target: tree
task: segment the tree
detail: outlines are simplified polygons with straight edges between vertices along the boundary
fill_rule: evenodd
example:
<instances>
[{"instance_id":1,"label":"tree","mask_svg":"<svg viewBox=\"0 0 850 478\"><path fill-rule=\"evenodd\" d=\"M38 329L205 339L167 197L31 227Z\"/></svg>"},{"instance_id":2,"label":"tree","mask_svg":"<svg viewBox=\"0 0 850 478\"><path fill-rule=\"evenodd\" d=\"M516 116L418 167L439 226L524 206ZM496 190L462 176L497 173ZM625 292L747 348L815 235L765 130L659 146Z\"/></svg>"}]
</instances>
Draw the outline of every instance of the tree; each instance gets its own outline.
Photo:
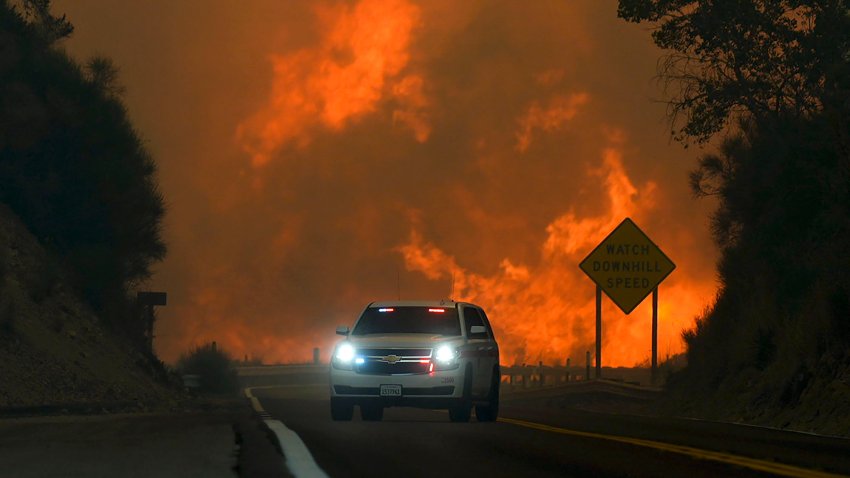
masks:
<instances>
[{"instance_id":1,"label":"tree","mask_svg":"<svg viewBox=\"0 0 850 478\"><path fill-rule=\"evenodd\" d=\"M49 44L52 44L61 39L69 37L73 31L73 25L66 19L65 15L58 17L53 16L50 11L50 0L22 0L23 17L31 27L34 32L41 37L42 40Z\"/></svg>"},{"instance_id":2,"label":"tree","mask_svg":"<svg viewBox=\"0 0 850 478\"><path fill-rule=\"evenodd\" d=\"M850 1L841 0L619 0L618 16L630 22L650 22L656 25L652 35L655 44L670 52L659 62L659 75L669 95L669 110L675 139L685 142L692 140L704 142L728 125L729 118L754 115L764 122L779 117L800 117L831 109L833 130L843 135L846 129L850 105L847 101L850 84L848 72L850 57ZM841 142L847 147L846 137Z\"/></svg>"},{"instance_id":3,"label":"tree","mask_svg":"<svg viewBox=\"0 0 850 478\"><path fill-rule=\"evenodd\" d=\"M850 359L850 277L845 270L850 257L850 184L840 172L843 167L824 113L810 118L786 118L763 129L755 120L744 121L721 145L717 153L704 155L691 181L696 193L716 196L719 205L712 217L712 232L721 253L718 269L720 286L715 303L702 315L695 328L684 333L688 351L688 369L684 375L712 390L725 380L735 382L737 375L749 376L752 391L761 388L763 397L771 397L788 405L800 397L799 379L821 374L829 377L832 370L824 364ZM752 377L755 370L763 383Z\"/></svg>"},{"instance_id":4,"label":"tree","mask_svg":"<svg viewBox=\"0 0 850 478\"><path fill-rule=\"evenodd\" d=\"M703 155L689 180L695 196L715 196L718 206L712 217L712 234L721 254L717 267L720 287L715 301L683 336L687 346L688 366L667 383L707 414L736 418L778 413L805 400L817 401L844 362L850 364L850 276L846 272L850 251L850 131L850 0L619 0L619 16L631 22L649 21L657 26L651 35L657 45L669 51L659 63L659 77L667 88L674 137L683 142L704 142L732 123L717 152Z\"/></svg>"},{"instance_id":5,"label":"tree","mask_svg":"<svg viewBox=\"0 0 850 478\"><path fill-rule=\"evenodd\" d=\"M109 59L94 58L84 68L55 46L58 41L71 34L73 28L65 18L50 15L48 0L23 0L16 7L5 0L0 0L0 124L0 201L7 203L41 242L64 264L76 289L107 321L132 336L139 329L134 322L130 293L133 287L150 276L152 265L164 257L166 249L161 237L161 223L164 212L163 200L156 183L156 165L130 121L120 97L121 89L117 81L117 69Z\"/></svg>"},{"instance_id":6,"label":"tree","mask_svg":"<svg viewBox=\"0 0 850 478\"><path fill-rule=\"evenodd\" d=\"M118 98L124 93L124 87L119 83L118 79L119 73L118 68L110 58L101 56L95 56L86 63L86 70L90 81L100 90L106 94Z\"/></svg>"}]
</instances>

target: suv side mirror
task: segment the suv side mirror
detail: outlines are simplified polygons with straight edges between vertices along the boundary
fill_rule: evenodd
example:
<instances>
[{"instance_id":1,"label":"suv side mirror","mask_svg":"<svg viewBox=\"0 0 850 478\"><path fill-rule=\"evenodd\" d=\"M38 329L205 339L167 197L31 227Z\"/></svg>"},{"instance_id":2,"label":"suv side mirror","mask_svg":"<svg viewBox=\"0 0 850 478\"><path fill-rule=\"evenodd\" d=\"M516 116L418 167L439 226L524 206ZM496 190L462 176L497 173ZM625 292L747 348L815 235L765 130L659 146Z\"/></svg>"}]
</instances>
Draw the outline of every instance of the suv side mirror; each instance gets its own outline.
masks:
<instances>
[{"instance_id":1,"label":"suv side mirror","mask_svg":"<svg viewBox=\"0 0 850 478\"><path fill-rule=\"evenodd\" d=\"M337 335L348 336L350 332L350 331L349 327L345 326L338 326L336 329L336 333Z\"/></svg>"},{"instance_id":2,"label":"suv side mirror","mask_svg":"<svg viewBox=\"0 0 850 478\"><path fill-rule=\"evenodd\" d=\"M474 325L470 327L470 336L474 336L482 334L486 335L486 330L484 326L480 325Z\"/></svg>"}]
</instances>

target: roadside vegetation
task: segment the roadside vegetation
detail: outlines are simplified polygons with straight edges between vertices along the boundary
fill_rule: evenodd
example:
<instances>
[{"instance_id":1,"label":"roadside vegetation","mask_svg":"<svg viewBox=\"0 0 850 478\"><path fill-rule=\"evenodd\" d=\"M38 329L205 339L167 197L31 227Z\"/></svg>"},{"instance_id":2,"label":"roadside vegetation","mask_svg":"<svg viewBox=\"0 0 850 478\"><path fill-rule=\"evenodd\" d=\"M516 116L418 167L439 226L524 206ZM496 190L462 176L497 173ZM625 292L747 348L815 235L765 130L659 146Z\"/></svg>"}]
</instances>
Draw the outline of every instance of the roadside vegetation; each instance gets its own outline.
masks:
<instances>
[{"instance_id":1,"label":"roadside vegetation","mask_svg":"<svg viewBox=\"0 0 850 478\"><path fill-rule=\"evenodd\" d=\"M51 268L54 260L49 252L36 240L23 223L7 206L0 204L0 385L0 414L72 412L135 411L173 409L181 399L175 387L162 386L167 383L178 384L158 361L152 360L148 354L135 350L128 341L105 326L101 317L79 299L60 270L46 295L40 288L42 272Z\"/></svg>"},{"instance_id":2,"label":"roadside vegetation","mask_svg":"<svg viewBox=\"0 0 850 478\"><path fill-rule=\"evenodd\" d=\"M0 66L0 202L7 204L47 250L51 260L44 262L44 270L33 270L30 292L37 299L49 296L61 273L70 287L112 328L141 348L144 343L142 322L134 306L134 288L151 275L151 265L163 258L166 250L160 234L164 205L156 184L156 166L129 120L122 100L117 68L107 58L93 58L81 65L61 50L61 41L73 33L73 27L65 18L51 15L49 0L0 1L0 36L3 45Z\"/></svg>"},{"instance_id":3,"label":"roadside vegetation","mask_svg":"<svg viewBox=\"0 0 850 478\"><path fill-rule=\"evenodd\" d=\"M850 421L850 412L845 405L850 398L850 239L850 2L843 0L720 2L619 0L619 15L629 22L648 22L654 26L653 41L669 53L659 61L659 81L666 87L673 137L687 145L715 140L716 151L702 156L690 179L694 196L715 198L718 206L711 219L712 234L721 254L717 269L720 287L715 301L685 335L688 367L672 376L667 384L687 413L844 434Z\"/></svg>"},{"instance_id":4,"label":"roadside vegetation","mask_svg":"<svg viewBox=\"0 0 850 478\"><path fill-rule=\"evenodd\" d=\"M182 354L177 363L177 370L182 376L191 375L197 376L198 391L207 393L226 394L232 394L238 392L238 383L234 367L235 361L226 351L218 347L217 343L213 342L192 348L189 352Z\"/></svg>"},{"instance_id":5,"label":"roadside vegetation","mask_svg":"<svg viewBox=\"0 0 850 478\"><path fill-rule=\"evenodd\" d=\"M74 32L66 17L50 14L50 0L0 0L0 378L0 412L23 407L73 408L96 403L95 409L146 409L156 404L169 407L176 394L161 385L175 382L163 364L148 350L142 313L135 303L135 291L151 274L151 266L164 257L166 249L160 233L165 204L156 184L156 166L131 122L122 101L117 69L109 59L97 57L78 64L62 50L62 41Z\"/></svg>"}]
</instances>

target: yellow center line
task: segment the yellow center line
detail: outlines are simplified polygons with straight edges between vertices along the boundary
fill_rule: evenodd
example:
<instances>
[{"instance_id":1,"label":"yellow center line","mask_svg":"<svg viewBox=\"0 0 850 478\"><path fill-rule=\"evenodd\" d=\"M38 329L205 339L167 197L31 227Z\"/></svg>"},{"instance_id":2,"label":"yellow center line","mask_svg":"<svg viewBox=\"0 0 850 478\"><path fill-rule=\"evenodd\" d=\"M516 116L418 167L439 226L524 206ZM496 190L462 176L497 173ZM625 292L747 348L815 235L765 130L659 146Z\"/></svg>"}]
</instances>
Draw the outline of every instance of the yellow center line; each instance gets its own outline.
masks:
<instances>
[{"instance_id":1,"label":"yellow center line","mask_svg":"<svg viewBox=\"0 0 850 478\"><path fill-rule=\"evenodd\" d=\"M708 460L745 467L754 470L783 476L803 478L839 478L843 476L784 464L750 458L719 452L709 451L691 447L635 438L573 430L516 419L499 417L497 421L529 428L566 435L605 440L645 447L689 456L697 459Z\"/></svg>"}]
</instances>

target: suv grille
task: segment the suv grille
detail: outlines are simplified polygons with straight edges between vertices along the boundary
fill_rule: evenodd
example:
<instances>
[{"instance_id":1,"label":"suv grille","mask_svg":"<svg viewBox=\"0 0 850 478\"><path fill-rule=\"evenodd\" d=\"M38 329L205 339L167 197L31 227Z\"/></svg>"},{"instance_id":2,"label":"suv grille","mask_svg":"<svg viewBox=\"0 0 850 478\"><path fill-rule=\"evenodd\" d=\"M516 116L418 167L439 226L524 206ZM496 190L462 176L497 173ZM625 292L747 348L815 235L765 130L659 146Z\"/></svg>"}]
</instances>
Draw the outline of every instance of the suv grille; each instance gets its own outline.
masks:
<instances>
[{"instance_id":1,"label":"suv grille","mask_svg":"<svg viewBox=\"0 0 850 478\"><path fill-rule=\"evenodd\" d=\"M362 364L355 366L355 371L362 374L385 375L418 374L424 374L430 372L432 349L360 349L358 355L366 361Z\"/></svg>"}]
</instances>

